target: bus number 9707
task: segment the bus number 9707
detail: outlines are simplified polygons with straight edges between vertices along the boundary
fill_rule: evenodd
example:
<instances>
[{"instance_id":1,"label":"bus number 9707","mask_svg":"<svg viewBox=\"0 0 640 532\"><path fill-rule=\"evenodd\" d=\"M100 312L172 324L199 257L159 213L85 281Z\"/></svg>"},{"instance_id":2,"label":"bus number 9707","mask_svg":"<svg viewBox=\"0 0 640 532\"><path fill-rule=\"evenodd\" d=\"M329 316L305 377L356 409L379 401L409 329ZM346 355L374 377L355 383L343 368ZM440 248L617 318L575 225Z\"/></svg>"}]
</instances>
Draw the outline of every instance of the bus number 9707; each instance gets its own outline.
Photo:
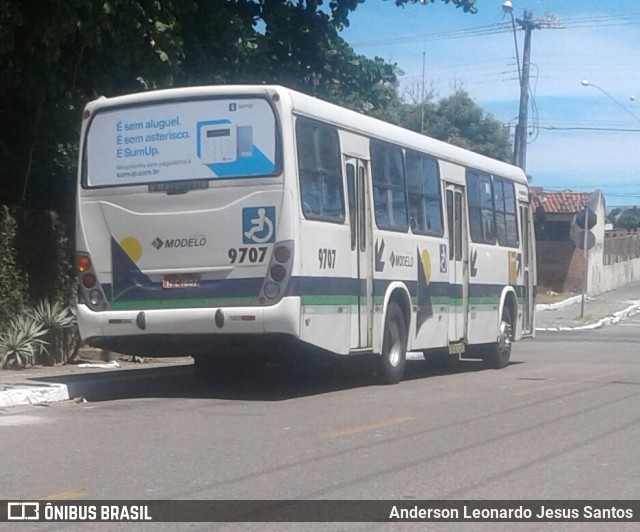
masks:
<instances>
[{"instance_id":1,"label":"bus number 9707","mask_svg":"<svg viewBox=\"0 0 640 532\"><path fill-rule=\"evenodd\" d=\"M228 255L231 264L242 264L247 262L254 264L263 262L265 258L267 250L267 247L242 247L238 248L230 248L228 251Z\"/></svg>"},{"instance_id":2,"label":"bus number 9707","mask_svg":"<svg viewBox=\"0 0 640 532\"><path fill-rule=\"evenodd\" d=\"M335 269L336 253L336 249L320 248L318 252L319 264L320 269Z\"/></svg>"}]
</instances>

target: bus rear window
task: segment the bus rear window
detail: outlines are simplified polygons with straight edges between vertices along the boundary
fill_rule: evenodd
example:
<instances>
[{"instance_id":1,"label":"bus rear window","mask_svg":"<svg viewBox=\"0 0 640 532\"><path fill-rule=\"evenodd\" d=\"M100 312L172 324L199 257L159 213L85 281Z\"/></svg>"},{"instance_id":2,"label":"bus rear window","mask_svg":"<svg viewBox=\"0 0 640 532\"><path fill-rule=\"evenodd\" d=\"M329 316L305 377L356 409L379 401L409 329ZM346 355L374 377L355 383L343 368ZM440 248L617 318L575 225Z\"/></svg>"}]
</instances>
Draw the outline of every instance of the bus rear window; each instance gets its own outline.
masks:
<instances>
[{"instance_id":1,"label":"bus rear window","mask_svg":"<svg viewBox=\"0 0 640 532\"><path fill-rule=\"evenodd\" d=\"M273 109L267 100L262 98L238 98L158 103L100 111L92 119L85 140L83 174L83 186L117 186L190 180L242 178L274 175L277 171L277 124Z\"/></svg>"}]
</instances>

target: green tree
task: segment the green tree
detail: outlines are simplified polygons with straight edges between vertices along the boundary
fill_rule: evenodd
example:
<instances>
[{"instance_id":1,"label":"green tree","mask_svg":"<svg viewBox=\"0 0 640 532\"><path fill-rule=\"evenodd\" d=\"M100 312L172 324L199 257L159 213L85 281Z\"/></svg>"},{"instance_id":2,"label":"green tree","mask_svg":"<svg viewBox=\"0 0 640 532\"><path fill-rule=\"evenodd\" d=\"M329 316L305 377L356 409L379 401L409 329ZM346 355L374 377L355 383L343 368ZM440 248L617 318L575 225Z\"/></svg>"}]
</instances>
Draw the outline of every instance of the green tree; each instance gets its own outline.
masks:
<instances>
[{"instance_id":1,"label":"green tree","mask_svg":"<svg viewBox=\"0 0 640 532\"><path fill-rule=\"evenodd\" d=\"M387 109L376 112L376 116L382 119L446 142L507 162L511 162L511 140L508 131L501 122L484 112L464 89L457 89L453 94L436 102L430 93L423 103L414 103L394 102Z\"/></svg>"},{"instance_id":2,"label":"green tree","mask_svg":"<svg viewBox=\"0 0 640 532\"><path fill-rule=\"evenodd\" d=\"M27 281L17 261L15 240L16 236L16 222L10 209L6 206L0 205L0 331L8 324L11 318L21 311L27 296Z\"/></svg>"},{"instance_id":3,"label":"green tree","mask_svg":"<svg viewBox=\"0 0 640 532\"><path fill-rule=\"evenodd\" d=\"M640 228L640 209L636 206L626 209L620 214L616 221L616 226L627 229L635 229Z\"/></svg>"},{"instance_id":4,"label":"green tree","mask_svg":"<svg viewBox=\"0 0 640 532\"><path fill-rule=\"evenodd\" d=\"M180 54L179 36L169 31L175 24L175 18L157 0L52 0L44 3L37 0L0 0L0 76L4 82L0 86L0 184L0 201L69 211L72 203L81 110L86 101L102 94L112 94L141 89L140 80L152 80L154 84L165 85L171 81L171 70L167 68Z\"/></svg>"},{"instance_id":5,"label":"green tree","mask_svg":"<svg viewBox=\"0 0 640 532\"><path fill-rule=\"evenodd\" d=\"M184 57L175 84L184 85L226 83L277 83L362 111L384 106L390 97L395 97L396 72L395 67L378 58L371 59L356 54L338 33L338 28L348 20L336 12L333 16L318 10L319 2L292 2L277 0L232 3L224 0L195 1L195 8L179 17L183 25L194 30L184 33Z\"/></svg>"},{"instance_id":6,"label":"green tree","mask_svg":"<svg viewBox=\"0 0 640 532\"><path fill-rule=\"evenodd\" d=\"M0 126L0 203L20 203L37 208L72 211L80 116L84 103L101 95L112 96L134 91L198 83L280 82L365 112L383 108L396 98L394 65L388 65L381 59L358 56L338 34L362 0L329 0L327 7L319 0L85 0L0 0ZM473 14L475 0L442 0ZM394 0L398 6L419 0Z\"/></svg>"},{"instance_id":7,"label":"green tree","mask_svg":"<svg viewBox=\"0 0 640 532\"><path fill-rule=\"evenodd\" d=\"M452 144L504 161L511 161L511 144L509 132L502 123L484 112L465 90L459 88L454 94L439 101L432 115L427 118L426 133Z\"/></svg>"}]
</instances>

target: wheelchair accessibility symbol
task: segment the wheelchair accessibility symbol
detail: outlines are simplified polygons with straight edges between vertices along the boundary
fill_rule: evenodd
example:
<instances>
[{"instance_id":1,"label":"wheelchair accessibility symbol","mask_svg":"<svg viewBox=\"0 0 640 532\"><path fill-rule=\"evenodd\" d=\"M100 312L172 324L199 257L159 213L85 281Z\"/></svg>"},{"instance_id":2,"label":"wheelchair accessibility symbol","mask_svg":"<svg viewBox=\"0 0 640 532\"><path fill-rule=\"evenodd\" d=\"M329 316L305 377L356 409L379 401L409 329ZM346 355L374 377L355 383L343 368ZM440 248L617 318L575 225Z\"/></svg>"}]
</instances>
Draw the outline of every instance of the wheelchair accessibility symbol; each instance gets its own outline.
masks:
<instances>
[{"instance_id":1,"label":"wheelchair accessibility symbol","mask_svg":"<svg viewBox=\"0 0 640 532\"><path fill-rule=\"evenodd\" d=\"M275 225L276 211L275 207L259 207L255 208L243 208L242 214L243 222L243 244L258 244L271 243L275 241Z\"/></svg>"}]
</instances>

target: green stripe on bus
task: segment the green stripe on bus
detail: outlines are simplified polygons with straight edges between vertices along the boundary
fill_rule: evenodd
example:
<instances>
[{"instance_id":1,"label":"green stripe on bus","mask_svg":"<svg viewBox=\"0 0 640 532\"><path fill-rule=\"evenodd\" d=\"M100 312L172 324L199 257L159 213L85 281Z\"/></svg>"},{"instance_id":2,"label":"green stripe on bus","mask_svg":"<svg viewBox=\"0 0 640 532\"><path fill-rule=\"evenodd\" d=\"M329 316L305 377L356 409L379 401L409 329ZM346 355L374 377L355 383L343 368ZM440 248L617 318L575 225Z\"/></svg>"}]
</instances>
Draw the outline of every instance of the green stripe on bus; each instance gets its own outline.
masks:
<instances>
[{"instance_id":1,"label":"green stripe on bus","mask_svg":"<svg viewBox=\"0 0 640 532\"><path fill-rule=\"evenodd\" d=\"M254 298L222 298L216 299L206 298L192 298L190 299L162 300L117 301L113 301L109 303L112 310L129 310L152 309L200 308L212 308L222 306L258 306L258 301Z\"/></svg>"},{"instance_id":2,"label":"green stripe on bus","mask_svg":"<svg viewBox=\"0 0 640 532\"><path fill-rule=\"evenodd\" d=\"M357 296L349 295L301 295L301 301L303 305L357 305L358 301Z\"/></svg>"},{"instance_id":3,"label":"green stripe on bus","mask_svg":"<svg viewBox=\"0 0 640 532\"><path fill-rule=\"evenodd\" d=\"M211 308L223 306L260 306L255 298L198 298L167 300L112 301L110 303L110 309L115 310L175 309L180 308ZM348 295L330 295L309 295L301 296L302 305L311 306L335 306L358 305L358 296ZM441 296L431 298L431 306L445 306L460 307L464 304L462 299ZM498 297L469 297L469 305L484 306L498 305L500 301ZM383 305L385 296L374 296L373 301L374 305ZM414 299L411 304L416 305L417 303Z\"/></svg>"}]
</instances>

